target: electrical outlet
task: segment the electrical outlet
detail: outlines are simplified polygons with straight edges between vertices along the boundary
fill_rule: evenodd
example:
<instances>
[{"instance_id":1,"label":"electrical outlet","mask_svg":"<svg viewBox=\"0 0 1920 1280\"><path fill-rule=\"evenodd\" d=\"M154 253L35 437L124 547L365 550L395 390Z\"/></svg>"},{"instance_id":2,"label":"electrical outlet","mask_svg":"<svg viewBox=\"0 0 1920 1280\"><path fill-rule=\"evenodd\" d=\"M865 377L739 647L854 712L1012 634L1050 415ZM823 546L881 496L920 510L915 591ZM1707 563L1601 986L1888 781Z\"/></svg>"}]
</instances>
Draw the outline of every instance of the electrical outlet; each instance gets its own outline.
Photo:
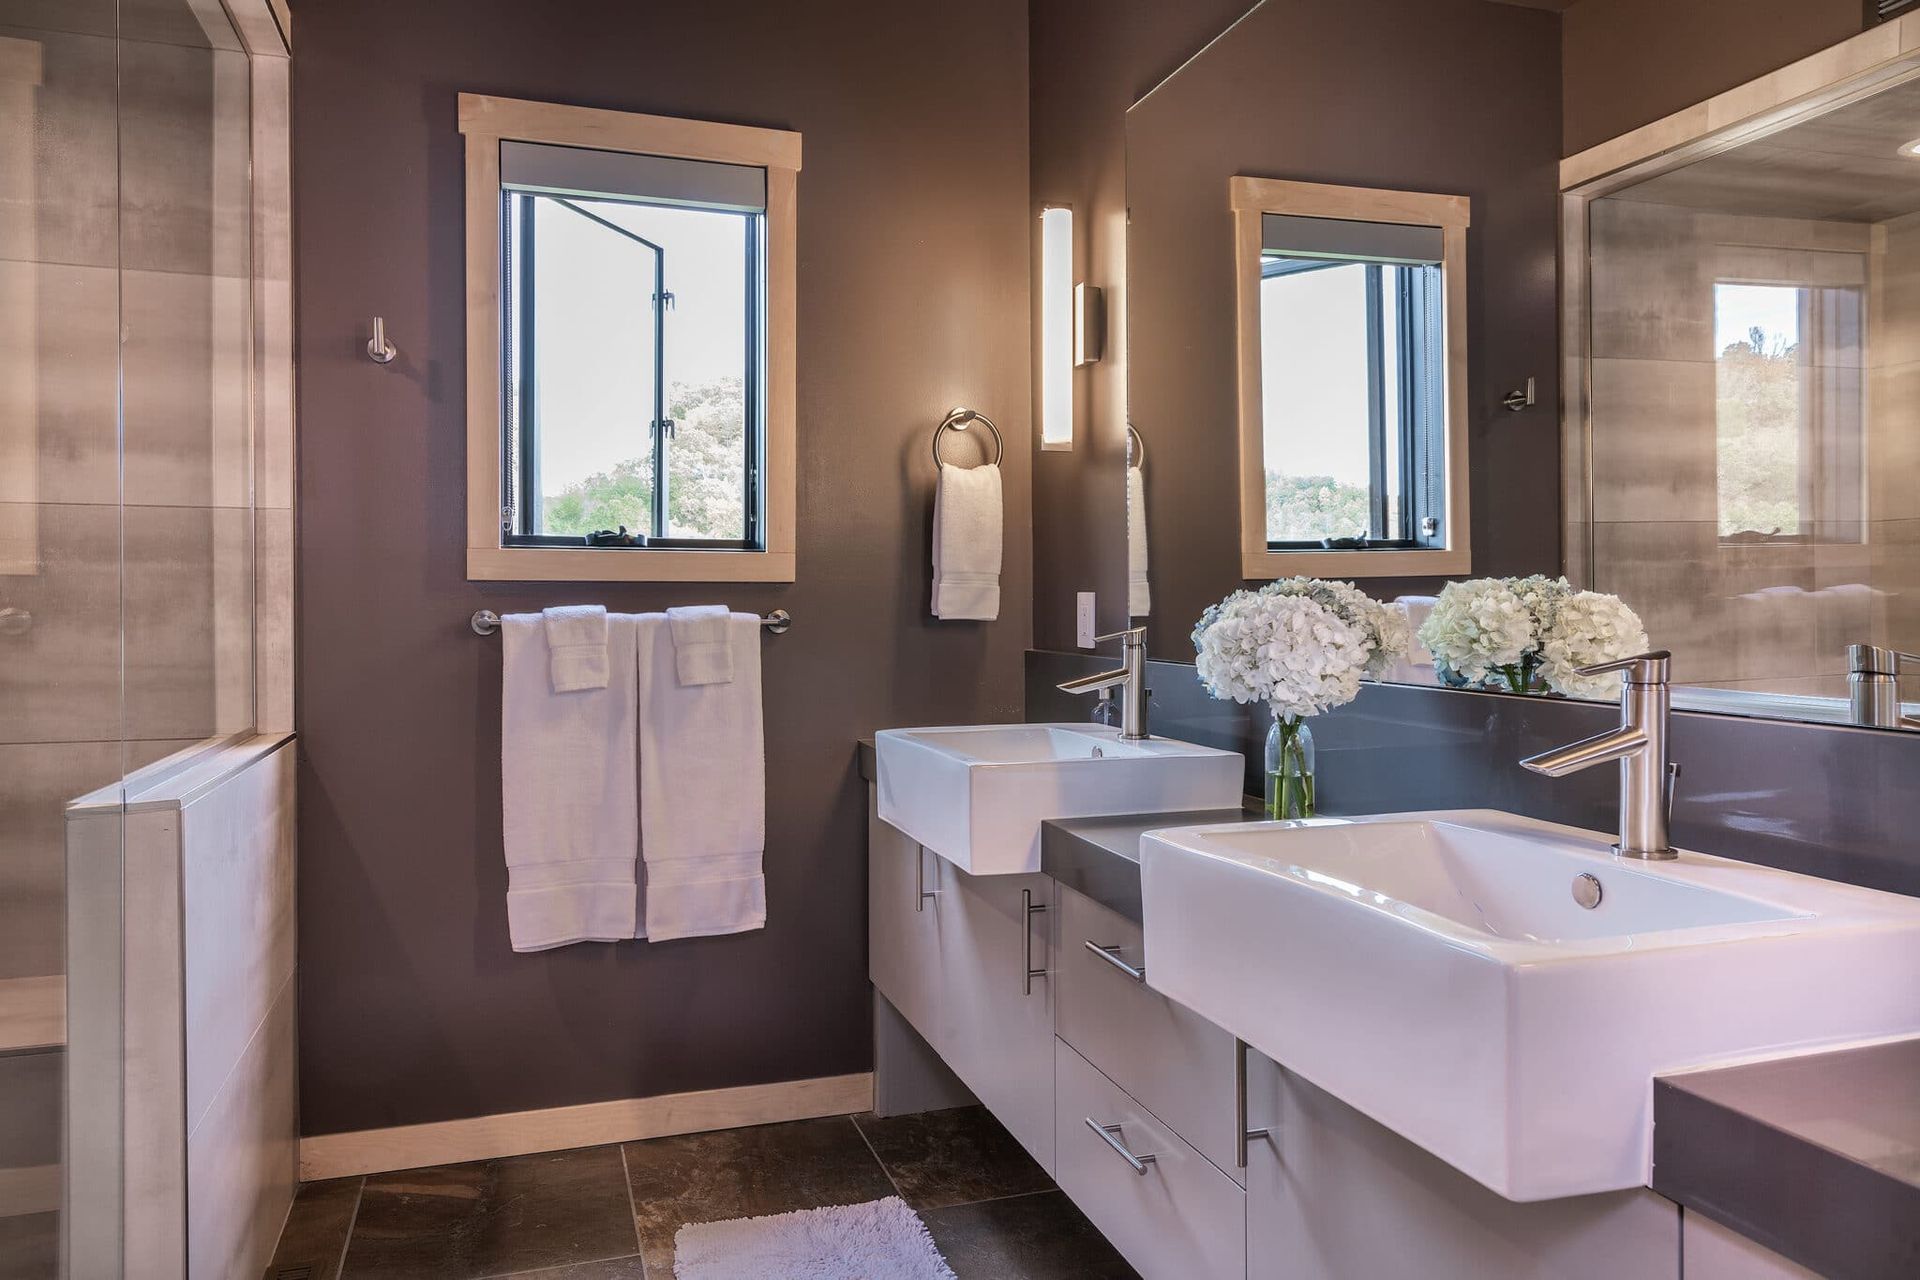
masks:
<instances>
[{"instance_id":1,"label":"electrical outlet","mask_svg":"<svg viewBox=\"0 0 1920 1280\"><path fill-rule=\"evenodd\" d=\"M1094 649L1097 630L1095 619L1095 608L1096 592L1079 592L1077 596L1077 640L1079 647L1086 649Z\"/></svg>"}]
</instances>

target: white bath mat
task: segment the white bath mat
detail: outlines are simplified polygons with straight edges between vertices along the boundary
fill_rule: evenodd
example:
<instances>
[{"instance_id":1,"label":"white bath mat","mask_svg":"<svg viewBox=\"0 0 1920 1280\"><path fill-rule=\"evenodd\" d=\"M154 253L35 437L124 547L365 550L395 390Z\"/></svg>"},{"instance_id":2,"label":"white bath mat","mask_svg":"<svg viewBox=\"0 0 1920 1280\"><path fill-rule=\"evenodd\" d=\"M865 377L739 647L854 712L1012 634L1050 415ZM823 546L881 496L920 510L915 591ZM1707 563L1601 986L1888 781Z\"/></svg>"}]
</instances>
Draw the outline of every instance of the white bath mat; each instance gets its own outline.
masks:
<instances>
[{"instance_id":1,"label":"white bath mat","mask_svg":"<svg viewBox=\"0 0 1920 1280\"><path fill-rule=\"evenodd\" d=\"M956 1280L919 1218L899 1196L866 1203L682 1226L675 1237L675 1276L684 1280Z\"/></svg>"}]
</instances>

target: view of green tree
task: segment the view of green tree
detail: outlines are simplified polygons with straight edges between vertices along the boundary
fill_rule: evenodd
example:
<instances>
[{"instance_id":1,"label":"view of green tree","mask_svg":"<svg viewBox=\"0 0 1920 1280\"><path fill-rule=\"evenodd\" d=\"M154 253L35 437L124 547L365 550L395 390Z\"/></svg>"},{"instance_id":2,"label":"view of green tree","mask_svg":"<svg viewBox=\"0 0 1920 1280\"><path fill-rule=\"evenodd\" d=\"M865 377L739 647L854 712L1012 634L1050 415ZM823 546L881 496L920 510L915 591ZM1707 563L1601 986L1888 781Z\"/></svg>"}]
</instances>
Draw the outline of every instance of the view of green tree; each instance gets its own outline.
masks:
<instances>
[{"instance_id":1,"label":"view of green tree","mask_svg":"<svg viewBox=\"0 0 1920 1280\"><path fill-rule=\"evenodd\" d=\"M1340 482L1329 476L1289 476L1270 469L1266 473L1266 505L1268 538L1275 541L1310 541L1330 537L1366 536L1370 527L1369 490L1364 486Z\"/></svg>"},{"instance_id":2,"label":"view of green tree","mask_svg":"<svg viewBox=\"0 0 1920 1280\"><path fill-rule=\"evenodd\" d=\"M1728 343L1718 357L1716 411L1719 533L1726 537L1744 532L1797 534L1802 524L1800 469L1802 421L1801 373L1797 347L1754 326L1745 340Z\"/></svg>"},{"instance_id":3,"label":"view of green tree","mask_svg":"<svg viewBox=\"0 0 1920 1280\"><path fill-rule=\"evenodd\" d=\"M744 384L739 377L693 387L674 383L667 399L667 415L677 423L667 448L669 502L667 521L669 536L740 540L745 534L743 468L745 436ZM654 504L651 450L545 498L542 527L551 534L578 535L625 526L631 532L646 533Z\"/></svg>"}]
</instances>

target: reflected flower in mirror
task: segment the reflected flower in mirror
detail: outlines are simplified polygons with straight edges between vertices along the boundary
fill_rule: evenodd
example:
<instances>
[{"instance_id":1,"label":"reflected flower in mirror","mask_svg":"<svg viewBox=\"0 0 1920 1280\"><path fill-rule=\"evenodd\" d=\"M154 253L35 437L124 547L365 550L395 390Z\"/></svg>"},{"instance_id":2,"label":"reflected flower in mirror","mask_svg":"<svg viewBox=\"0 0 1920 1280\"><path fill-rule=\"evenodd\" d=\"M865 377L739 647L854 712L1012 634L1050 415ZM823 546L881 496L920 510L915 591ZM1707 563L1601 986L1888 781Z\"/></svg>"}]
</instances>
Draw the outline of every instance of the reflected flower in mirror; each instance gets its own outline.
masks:
<instances>
[{"instance_id":1,"label":"reflected flower in mirror","mask_svg":"<svg viewBox=\"0 0 1920 1280\"><path fill-rule=\"evenodd\" d=\"M1645 629L1638 616L1615 595L1574 589L1565 579L1537 575L1521 578L1487 578L1447 584L1419 633L1420 641L1433 653L1438 674L1448 685L1526 694L1554 694L1585 698L1604 697L1616 682L1610 677L1581 677L1578 668L1632 655L1649 647Z\"/></svg>"}]
</instances>

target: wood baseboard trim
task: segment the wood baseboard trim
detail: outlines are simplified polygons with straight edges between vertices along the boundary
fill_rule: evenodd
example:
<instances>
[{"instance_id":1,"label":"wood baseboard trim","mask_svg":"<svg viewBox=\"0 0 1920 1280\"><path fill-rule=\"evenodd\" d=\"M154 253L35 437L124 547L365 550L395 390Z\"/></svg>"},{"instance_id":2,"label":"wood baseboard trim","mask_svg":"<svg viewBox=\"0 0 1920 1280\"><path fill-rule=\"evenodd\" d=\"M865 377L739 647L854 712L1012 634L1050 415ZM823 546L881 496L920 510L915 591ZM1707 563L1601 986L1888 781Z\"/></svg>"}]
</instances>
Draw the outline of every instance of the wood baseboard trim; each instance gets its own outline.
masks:
<instances>
[{"instance_id":1,"label":"wood baseboard trim","mask_svg":"<svg viewBox=\"0 0 1920 1280\"><path fill-rule=\"evenodd\" d=\"M299 1143L299 1177L303 1182L699 1132L854 1113L872 1109L873 1073L863 1073L586 1104L515 1113L502 1113L441 1122L304 1137Z\"/></svg>"}]
</instances>

